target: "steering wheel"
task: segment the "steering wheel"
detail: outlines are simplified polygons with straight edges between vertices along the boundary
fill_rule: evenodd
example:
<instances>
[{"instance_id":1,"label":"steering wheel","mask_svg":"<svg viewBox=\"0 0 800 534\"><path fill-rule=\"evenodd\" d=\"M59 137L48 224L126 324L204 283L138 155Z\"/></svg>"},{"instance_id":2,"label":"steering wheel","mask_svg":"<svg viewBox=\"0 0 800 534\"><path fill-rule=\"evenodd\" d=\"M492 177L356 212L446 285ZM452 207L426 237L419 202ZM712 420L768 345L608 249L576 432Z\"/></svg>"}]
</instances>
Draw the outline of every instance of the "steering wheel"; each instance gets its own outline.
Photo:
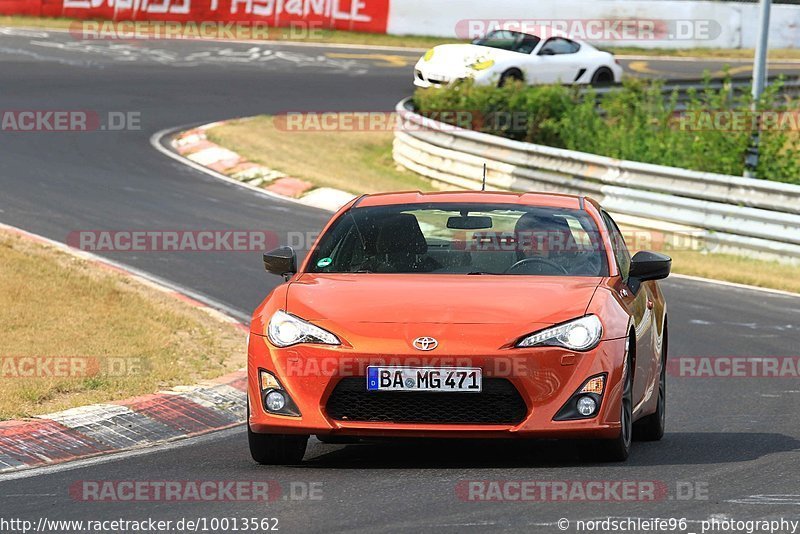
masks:
<instances>
[{"instance_id":1,"label":"steering wheel","mask_svg":"<svg viewBox=\"0 0 800 534\"><path fill-rule=\"evenodd\" d=\"M529 263L536 262L547 265L551 267L555 270L560 272L566 276L569 272L561 265L549 260L534 256L532 257L524 258L516 262L505 270L504 273L508 273L516 269L521 266Z\"/></svg>"}]
</instances>

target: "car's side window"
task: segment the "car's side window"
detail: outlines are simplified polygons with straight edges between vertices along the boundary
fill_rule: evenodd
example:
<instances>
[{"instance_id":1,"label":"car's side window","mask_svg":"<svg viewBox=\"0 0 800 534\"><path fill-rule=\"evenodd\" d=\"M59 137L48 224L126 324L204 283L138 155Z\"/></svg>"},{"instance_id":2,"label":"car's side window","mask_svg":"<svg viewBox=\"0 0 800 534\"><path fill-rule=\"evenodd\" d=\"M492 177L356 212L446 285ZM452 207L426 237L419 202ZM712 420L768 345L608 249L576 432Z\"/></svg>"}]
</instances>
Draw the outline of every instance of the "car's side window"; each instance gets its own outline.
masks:
<instances>
[{"instance_id":1,"label":"car's side window","mask_svg":"<svg viewBox=\"0 0 800 534\"><path fill-rule=\"evenodd\" d=\"M540 40L538 37L526 35L522 39L518 46L517 45L516 51L525 54L530 54L533 52Z\"/></svg>"},{"instance_id":2,"label":"car's side window","mask_svg":"<svg viewBox=\"0 0 800 534\"><path fill-rule=\"evenodd\" d=\"M577 43L568 39L560 37L552 37L544 44L539 54L542 55L553 55L572 54L577 53L580 49L580 45Z\"/></svg>"},{"instance_id":3,"label":"car's side window","mask_svg":"<svg viewBox=\"0 0 800 534\"><path fill-rule=\"evenodd\" d=\"M602 214L610 235L613 250L618 267L622 278L627 281L629 276L631 263L631 256L625 243L624 238L616 223L613 220L608 213L604 212Z\"/></svg>"}]
</instances>

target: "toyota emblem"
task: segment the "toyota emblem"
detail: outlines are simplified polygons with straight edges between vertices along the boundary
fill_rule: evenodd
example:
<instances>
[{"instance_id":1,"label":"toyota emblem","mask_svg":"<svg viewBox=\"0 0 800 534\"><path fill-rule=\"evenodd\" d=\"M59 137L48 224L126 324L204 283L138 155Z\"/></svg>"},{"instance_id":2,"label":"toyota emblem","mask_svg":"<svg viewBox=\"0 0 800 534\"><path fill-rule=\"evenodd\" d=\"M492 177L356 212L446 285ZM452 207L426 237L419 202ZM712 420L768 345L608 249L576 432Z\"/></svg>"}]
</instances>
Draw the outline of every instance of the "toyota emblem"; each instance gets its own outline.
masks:
<instances>
[{"instance_id":1,"label":"toyota emblem","mask_svg":"<svg viewBox=\"0 0 800 534\"><path fill-rule=\"evenodd\" d=\"M435 338L429 337L418 337L413 342L413 346L417 349L423 351L429 351L434 349L438 346L438 342Z\"/></svg>"}]
</instances>

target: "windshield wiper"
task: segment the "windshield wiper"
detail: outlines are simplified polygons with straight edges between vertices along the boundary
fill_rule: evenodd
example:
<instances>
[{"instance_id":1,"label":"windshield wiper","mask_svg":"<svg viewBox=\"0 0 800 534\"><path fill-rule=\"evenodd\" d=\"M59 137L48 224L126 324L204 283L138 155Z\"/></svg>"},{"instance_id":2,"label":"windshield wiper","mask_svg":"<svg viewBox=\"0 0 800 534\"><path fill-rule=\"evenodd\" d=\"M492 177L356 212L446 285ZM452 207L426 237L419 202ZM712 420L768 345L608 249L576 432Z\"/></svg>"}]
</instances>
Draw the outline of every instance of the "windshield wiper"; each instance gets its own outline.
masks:
<instances>
[{"instance_id":1,"label":"windshield wiper","mask_svg":"<svg viewBox=\"0 0 800 534\"><path fill-rule=\"evenodd\" d=\"M466 274L469 275L499 275L503 273L498 273L482 271L473 271L475 272L470 272Z\"/></svg>"}]
</instances>

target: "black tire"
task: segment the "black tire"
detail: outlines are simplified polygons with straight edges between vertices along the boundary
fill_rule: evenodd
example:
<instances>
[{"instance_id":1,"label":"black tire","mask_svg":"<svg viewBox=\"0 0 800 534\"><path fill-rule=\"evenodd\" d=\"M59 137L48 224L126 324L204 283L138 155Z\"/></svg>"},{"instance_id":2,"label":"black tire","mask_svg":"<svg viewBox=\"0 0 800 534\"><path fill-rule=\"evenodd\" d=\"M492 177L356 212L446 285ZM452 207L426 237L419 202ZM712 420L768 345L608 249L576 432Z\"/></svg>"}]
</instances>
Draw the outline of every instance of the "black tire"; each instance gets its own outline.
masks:
<instances>
[{"instance_id":1,"label":"black tire","mask_svg":"<svg viewBox=\"0 0 800 534\"><path fill-rule=\"evenodd\" d=\"M629 349L625 375L623 379L624 383L623 396L621 404L621 427L619 436L613 439L600 441L598 451L600 454L600 460L608 462L624 462L629 457L633 434L633 416L632 412L633 396L633 365L634 360Z\"/></svg>"},{"instance_id":2,"label":"black tire","mask_svg":"<svg viewBox=\"0 0 800 534\"><path fill-rule=\"evenodd\" d=\"M517 69L513 68L506 71L502 74L498 83L498 87L504 87L509 83L524 82L524 77L521 71Z\"/></svg>"},{"instance_id":3,"label":"black tire","mask_svg":"<svg viewBox=\"0 0 800 534\"><path fill-rule=\"evenodd\" d=\"M666 383L667 349L668 341L666 324L665 326L662 349L661 362L661 369L659 381L659 392L657 409L653 414L646 416L637 422L634 429L634 438L641 441L658 441L662 439L665 433L666 421Z\"/></svg>"},{"instance_id":4,"label":"black tire","mask_svg":"<svg viewBox=\"0 0 800 534\"><path fill-rule=\"evenodd\" d=\"M248 408L248 421L247 428L249 447L253 460L262 465L288 465L301 463L305 453L309 436L305 435L263 434L253 432L249 425L249 405Z\"/></svg>"},{"instance_id":5,"label":"black tire","mask_svg":"<svg viewBox=\"0 0 800 534\"><path fill-rule=\"evenodd\" d=\"M601 67L594 73L591 80L591 84L594 85L600 86L613 84L615 81L613 72L609 68L605 67Z\"/></svg>"}]
</instances>

